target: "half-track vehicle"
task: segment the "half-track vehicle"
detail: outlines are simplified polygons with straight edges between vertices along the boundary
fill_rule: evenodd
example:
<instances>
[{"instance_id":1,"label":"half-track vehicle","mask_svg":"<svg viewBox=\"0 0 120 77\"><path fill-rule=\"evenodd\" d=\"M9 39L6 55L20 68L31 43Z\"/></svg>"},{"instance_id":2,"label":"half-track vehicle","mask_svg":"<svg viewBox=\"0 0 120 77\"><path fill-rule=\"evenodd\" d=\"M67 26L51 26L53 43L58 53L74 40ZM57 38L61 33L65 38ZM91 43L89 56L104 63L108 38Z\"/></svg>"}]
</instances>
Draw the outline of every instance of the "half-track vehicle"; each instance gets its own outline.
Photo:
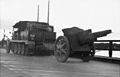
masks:
<instances>
[{"instance_id":1,"label":"half-track vehicle","mask_svg":"<svg viewBox=\"0 0 120 77\"><path fill-rule=\"evenodd\" d=\"M56 37L56 32L55 34L53 26L51 26L47 23L42 22L28 21L21 21L17 23L13 26L13 31L14 29L13 33L12 40L9 40L7 48L7 51L9 54L10 50L15 54L26 55L46 55L48 54L49 55L54 53L50 52L54 50L54 44Z\"/></svg>"},{"instance_id":2,"label":"half-track vehicle","mask_svg":"<svg viewBox=\"0 0 120 77\"><path fill-rule=\"evenodd\" d=\"M69 56L73 55L73 54L77 56L78 55L83 61L88 62L90 60L94 53L93 49L94 49L93 43L97 40L97 38L105 36L110 33L111 33L111 30L107 30L98 32L92 33L92 30L91 29L85 30L81 29L77 27L71 27L73 28L68 28L62 29L62 30L64 34L64 36L59 36L56 40L55 44L55 48L54 53L56 58L58 62L66 62Z\"/></svg>"}]
</instances>

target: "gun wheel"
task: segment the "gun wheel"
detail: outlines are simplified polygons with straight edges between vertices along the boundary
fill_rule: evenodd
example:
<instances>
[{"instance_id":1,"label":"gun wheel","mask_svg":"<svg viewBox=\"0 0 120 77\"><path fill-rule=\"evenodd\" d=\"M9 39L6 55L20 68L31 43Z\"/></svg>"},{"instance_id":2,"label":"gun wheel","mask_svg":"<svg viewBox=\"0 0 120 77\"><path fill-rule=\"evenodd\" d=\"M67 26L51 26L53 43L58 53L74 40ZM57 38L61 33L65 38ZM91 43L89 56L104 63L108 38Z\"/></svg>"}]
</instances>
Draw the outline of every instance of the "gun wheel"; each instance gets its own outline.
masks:
<instances>
[{"instance_id":1,"label":"gun wheel","mask_svg":"<svg viewBox=\"0 0 120 77\"><path fill-rule=\"evenodd\" d=\"M54 54L58 62L66 62L69 56L70 52L70 47L69 42L67 38L68 37L63 36L59 36L56 41L55 43L55 47Z\"/></svg>"}]
</instances>

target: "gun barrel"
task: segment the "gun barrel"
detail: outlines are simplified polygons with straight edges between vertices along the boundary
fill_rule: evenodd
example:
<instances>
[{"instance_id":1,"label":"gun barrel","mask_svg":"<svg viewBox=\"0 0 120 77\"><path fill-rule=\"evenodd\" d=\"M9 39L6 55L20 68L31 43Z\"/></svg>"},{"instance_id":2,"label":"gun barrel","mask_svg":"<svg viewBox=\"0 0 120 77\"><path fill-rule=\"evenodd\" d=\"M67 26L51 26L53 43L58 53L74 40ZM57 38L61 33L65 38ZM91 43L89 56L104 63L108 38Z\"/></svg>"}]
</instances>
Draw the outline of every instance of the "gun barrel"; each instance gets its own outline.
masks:
<instances>
[{"instance_id":1,"label":"gun barrel","mask_svg":"<svg viewBox=\"0 0 120 77\"><path fill-rule=\"evenodd\" d=\"M113 31L111 30L104 30L106 31L102 31L93 33L94 37L97 38L105 36L108 34L109 34Z\"/></svg>"}]
</instances>

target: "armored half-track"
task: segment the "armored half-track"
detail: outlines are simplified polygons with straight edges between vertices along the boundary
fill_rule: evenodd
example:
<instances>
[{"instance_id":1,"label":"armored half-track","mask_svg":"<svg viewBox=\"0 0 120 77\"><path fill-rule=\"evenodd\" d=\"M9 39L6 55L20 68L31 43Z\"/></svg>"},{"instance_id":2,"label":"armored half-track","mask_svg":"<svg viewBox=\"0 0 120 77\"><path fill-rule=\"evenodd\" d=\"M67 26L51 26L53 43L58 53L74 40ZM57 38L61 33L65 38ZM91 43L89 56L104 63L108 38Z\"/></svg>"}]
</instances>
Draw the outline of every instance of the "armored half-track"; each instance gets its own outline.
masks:
<instances>
[{"instance_id":1,"label":"armored half-track","mask_svg":"<svg viewBox=\"0 0 120 77\"><path fill-rule=\"evenodd\" d=\"M54 44L56 37L56 32L55 34L53 26L51 26L47 23L42 22L28 21L21 21L17 23L13 26L13 31L12 40L9 40L8 42L7 51L9 54L10 50L15 54L24 55L37 55L52 54L52 52L47 52L49 51L53 51L54 49Z\"/></svg>"}]
</instances>

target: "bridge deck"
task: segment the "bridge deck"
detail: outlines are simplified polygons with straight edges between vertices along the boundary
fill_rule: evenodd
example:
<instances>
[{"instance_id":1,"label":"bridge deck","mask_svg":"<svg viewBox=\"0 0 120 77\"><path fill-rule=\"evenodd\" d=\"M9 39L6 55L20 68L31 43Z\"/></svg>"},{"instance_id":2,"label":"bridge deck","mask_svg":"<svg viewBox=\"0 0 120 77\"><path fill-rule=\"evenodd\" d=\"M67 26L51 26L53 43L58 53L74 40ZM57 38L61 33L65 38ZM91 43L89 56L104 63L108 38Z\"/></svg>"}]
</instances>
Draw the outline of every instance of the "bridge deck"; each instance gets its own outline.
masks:
<instances>
[{"instance_id":1,"label":"bridge deck","mask_svg":"<svg viewBox=\"0 0 120 77\"><path fill-rule=\"evenodd\" d=\"M69 58L67 62L65 63L58 63L55 58L54 56L37 56L29 57L16 55L12 54L8 54L4 53L6 51L2 49L0 49L0 60L1 66L0 73L1 77L120 77L120 65L118 64L109 63L105 62L93 61L87 62L83 62L79 59L73 58Z\"/></svg>"}]
</instances>

